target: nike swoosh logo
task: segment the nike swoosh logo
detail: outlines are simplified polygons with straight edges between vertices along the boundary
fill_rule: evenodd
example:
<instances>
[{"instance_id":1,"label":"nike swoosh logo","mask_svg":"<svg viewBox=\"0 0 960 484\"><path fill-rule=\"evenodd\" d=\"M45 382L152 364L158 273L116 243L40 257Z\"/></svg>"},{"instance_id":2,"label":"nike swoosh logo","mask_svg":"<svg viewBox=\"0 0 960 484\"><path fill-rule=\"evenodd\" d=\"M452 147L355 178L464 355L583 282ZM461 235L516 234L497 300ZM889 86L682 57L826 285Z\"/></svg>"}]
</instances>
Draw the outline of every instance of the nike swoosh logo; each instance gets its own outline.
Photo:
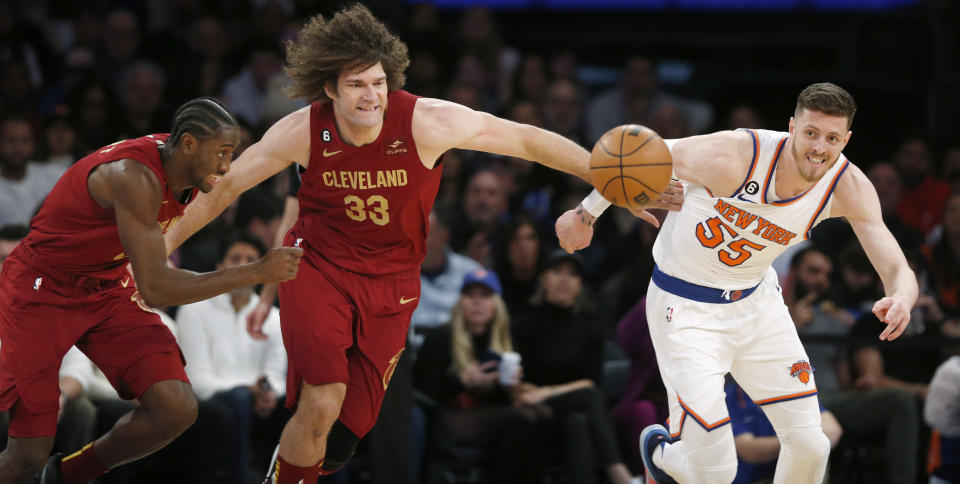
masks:
<instances>
[{"instance_id":1,"label":"nike swoosh logo","mask_svg":"<svg viewBox=\"0 0 960 484\"><path fill-rule=\"evenodd\" d=\"M400 302L401 305L403 305L411 302L419 298L415 297L411 298L408 299L404 297L401 297Z\"/></svg>"},{"instance_id":2,"label":"nike swoosh logo","mask_svg":"<svg viewBox=\"0 0 960 484\"><path fill-rule=\"evenodd\" d=\"M322 153L324 157L328 157L333 156L341 152L343 151L341 150L336 151L332 152L328 152L325 148Z\"/></svg>"},{"instance_id":3,"label":"nike swoosh logo","mask_svg":"<svg viewBox=\"0 0 960 484\"><path fill-rule=\"evenodd\" d=\"M743 196L742 194L738 194L736 198L739 200L750 203L755 203L753 204L757 203L753 201L748 199L742 198Z\"/></svg>"}]
</instances>

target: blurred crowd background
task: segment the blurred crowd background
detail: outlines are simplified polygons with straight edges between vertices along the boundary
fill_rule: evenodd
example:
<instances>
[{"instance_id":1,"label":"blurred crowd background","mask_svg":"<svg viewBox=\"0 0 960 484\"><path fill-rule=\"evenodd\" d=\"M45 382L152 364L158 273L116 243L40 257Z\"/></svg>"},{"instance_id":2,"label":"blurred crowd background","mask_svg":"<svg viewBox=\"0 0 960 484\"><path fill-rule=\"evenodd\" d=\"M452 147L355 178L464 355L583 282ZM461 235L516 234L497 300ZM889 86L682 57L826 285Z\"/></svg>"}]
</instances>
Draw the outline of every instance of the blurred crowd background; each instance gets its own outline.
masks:
<instances>
[{"instance_id":1,"label":"blurred crowd background","mask_svg":"<svg viewBox=\"0 0 960 484\"><path fill-rule=\"evenodd\" d=\"M845 221L831 220L814 229L810 242L776 262L785 296L814 366L822 403L843 429L831 458L833 482L921 482L960 479L960 425L956 351L960 344L960 116L960 6L950 0L510 1L363 2L408 44L411 58L406 89L420 96L437 97L560 133L589 149L605 130L623 123L645 124L669 139L740 127L785 130L799 91L811 82L832 81L851 91L859 106L845 154L866 172L879 193L884 217L919 277L921 293L910 328L898 343L879 343L880 325L869 308L883 294L879 279ZM423 291L404 358L388 394L382 420L347 470L325 479L332 482L612 482L644 472L635 445L639 429L666 418L665 397L646 329L644 296L653 266L650 250L658 229L614 207L599 220L592 246L572 257L558 252L552 223L592 189L581 180L519 160L466 151L447 152L422 273ZM241 121L243 150L280 118L306 104L285 96L284 45L313 14L330 15L349 2L314 0L2 0L0 9L0 258L27 232L31 216L62 173L79 158L114 141L169 130L172 114L180 103L200 95L222 99ZM250 289L182 308L160 308L179 337L203 406L196 426L158 456L112 471L101 482L259 482L287 413L280 406L286 361L277 331L268 343L247 338L243 322L256 297ZM254 260L275 240L284 206L298 182L292 169L251 190L172 256L172 263L198 272ZM81 354L66 360L60 386L66 386L58 450L68 452L107 429L132 403L119 401ZM521 380L500 384L497 362L509 351L521 354ZM509 388L529 384L544 391L517 402ZM731 415L744 400L731 385ZM734 426L735 433L759 436L763 430ZM757 482L762 471L738 482Z\"/></svg>"}]
</instances>

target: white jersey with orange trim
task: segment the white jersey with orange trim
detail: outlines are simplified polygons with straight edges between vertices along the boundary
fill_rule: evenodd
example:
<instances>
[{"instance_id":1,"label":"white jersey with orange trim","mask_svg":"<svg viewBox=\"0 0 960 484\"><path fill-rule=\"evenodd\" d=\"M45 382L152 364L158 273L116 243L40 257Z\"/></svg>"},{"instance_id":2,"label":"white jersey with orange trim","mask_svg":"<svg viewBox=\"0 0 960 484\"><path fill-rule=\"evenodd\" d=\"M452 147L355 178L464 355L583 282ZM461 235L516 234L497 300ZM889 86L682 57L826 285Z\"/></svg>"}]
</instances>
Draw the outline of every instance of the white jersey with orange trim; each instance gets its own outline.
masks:
<instances>
[{"instance_id":1,"label":"white jersey with orange trim","mask_svg":"<svg viewBox=\"0 0 960 484\"><path fill-rule=\"evenodd\" d=\"M829 215L833 190L850 162L841 154L837 161L814 186L799 196L783 200L777 199L775 192L776 167L789 147L789 133L766 130L746 130L753 139L754 150L748 174L738 189L730 195L713 194L704 186L683 181L685 196L682 209L668 214L654 245L652 253L658 268L664 273L694 284L731 290L751 288L761 281L774 260L789 247L806 239L810 230Z\"/></svg>"}]
</instances>

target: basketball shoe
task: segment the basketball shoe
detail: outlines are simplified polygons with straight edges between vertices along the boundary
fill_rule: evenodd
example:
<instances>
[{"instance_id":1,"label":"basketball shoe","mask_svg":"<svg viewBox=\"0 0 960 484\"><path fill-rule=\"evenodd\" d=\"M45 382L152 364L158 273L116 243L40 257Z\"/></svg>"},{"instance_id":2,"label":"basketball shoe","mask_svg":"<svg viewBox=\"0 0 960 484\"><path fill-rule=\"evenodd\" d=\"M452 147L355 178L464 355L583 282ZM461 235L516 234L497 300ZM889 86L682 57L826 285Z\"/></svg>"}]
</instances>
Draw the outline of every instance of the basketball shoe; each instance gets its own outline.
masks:
<instances>
[{"instance_id":1,"label":"basketball shoe","mask_svg":"<svg viewBox=\"0 0 960 484\"><path fill-rule=\"evenodd\" d=\"M669 432L662 425L656 424L646 427L641 434L639 443L641 456L646 470L646 477L648 484L677 484L677 482L663 470L655 465L653 461L653 454L658 451L662 453L665 445L672 442Z\"/></svg>"}]
</instances>

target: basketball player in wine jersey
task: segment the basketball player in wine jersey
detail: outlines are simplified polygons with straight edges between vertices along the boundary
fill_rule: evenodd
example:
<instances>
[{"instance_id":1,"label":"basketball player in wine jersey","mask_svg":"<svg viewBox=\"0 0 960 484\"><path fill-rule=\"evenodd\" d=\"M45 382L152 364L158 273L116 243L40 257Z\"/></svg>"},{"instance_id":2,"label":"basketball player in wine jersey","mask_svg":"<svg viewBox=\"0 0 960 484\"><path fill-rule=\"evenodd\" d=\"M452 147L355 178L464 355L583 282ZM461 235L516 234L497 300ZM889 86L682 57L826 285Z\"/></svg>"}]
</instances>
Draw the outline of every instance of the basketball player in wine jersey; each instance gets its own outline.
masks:
<instances>
[{"instance_id":1,"label":"basketball player in wine jersey","mask_svg":"<svg viewBox=\"0 0 960 484\"><path fill-rule=\"evenodd\" d=\"M237 122L217 101L203 97L184 103L176 112L171 134L150 135L109 145L78 161L61 177L32 221L29 233L3 263L0 286L0 410L10 412L8 447L0 455L0 483L87 483L110 468L139 458L162 448L194 422L198 406L186 376L182 356L173 336L150 307L191 303L251 284L284 281L296 275L301 249L278 248L256 263L202 275L167 267L162 233L176 222L198 191L208 192L229 169L232 152L238 142ZM54 442L60 394L57 371L66 352L75 344L100 368L123 399L138 399L140 406L120 419L106 435L66 458L48 456ZM135 282L126 268L131 263ZM37 482L33 476L43 468Z\"/></svg>"},{"instance_id":2,"label":"basketball player in wine jersey","mask_svg":"<svg viewBox=\"0 0 960 484\"><path fill-rule=\"evenodd\" d=\"M771 262L789 247L805 239L816 224L829 217L846 217L884 283L886 296L875 303L873 311L886 325L879 339L892 340L903 334L919 292L916 279L896 241L883 222L877 193L867 177L841 153L852 135L850 128L856 108L851 94L832 83L809 85L801 92L787 132L759 130L728 131L670 141L675 173L685 183L686 195L681 211L669 213L652 250L656 264L647 297L647 318L670 405L669 431L658 425L643 430L640 449L650 478L656 483L731 483L736 473L737 459L724 398L724 375L729 372L764 411L776 430L781 445L774 483L821 483L830 447L822 429L814 375L780 292ZM558 218L557 229L562 245L571 251L589 244L593 216L584 205ZM604 207L592 205L597 215Z\"/></svg>"},{"instance_id":3,"label":"basketball player in wine jersey","mask_svg":"<svg viewBox=\"0 0 960 484\"><path fill-rule=\"evenodd\" d=\"M279 286L283 336L289 359L287 405L297 409L282 434L272 480L280 484L316 481L317 474L333 472L345 465L357 443L374 424L392 372L404 348L410 317L418 302L420 265L424 258L428 219L441 177L439 160L445 151L456 148L489 152L531 160L587 180L589 152L562 136L527 125L517 124L443 100L421 98L400 89L409 60L406 46L360 5L344 9L328 20L318 16L310 20L287 51L293 96L307 98L312 104L279 120L260 141L246 150L215 192L199 197L167 236L169 251L221 212L238 194L294 163L300 164L299 218L286 237L285 244L304 248L304 261L297 279Z\"/></svg>"}]
</instances>

